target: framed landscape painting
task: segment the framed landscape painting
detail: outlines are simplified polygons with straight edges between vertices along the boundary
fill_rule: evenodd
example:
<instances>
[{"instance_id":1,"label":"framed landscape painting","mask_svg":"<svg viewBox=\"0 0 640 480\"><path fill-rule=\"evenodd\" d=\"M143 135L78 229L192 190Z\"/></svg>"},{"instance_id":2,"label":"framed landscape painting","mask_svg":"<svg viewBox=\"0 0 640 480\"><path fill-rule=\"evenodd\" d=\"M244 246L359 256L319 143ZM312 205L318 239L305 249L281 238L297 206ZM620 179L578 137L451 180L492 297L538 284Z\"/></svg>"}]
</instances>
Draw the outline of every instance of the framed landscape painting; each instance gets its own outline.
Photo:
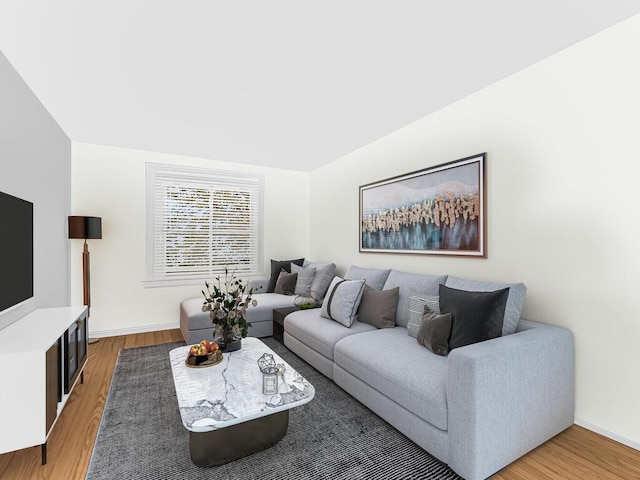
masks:
<instances>
[{"instance_id":1,"label":"framed landscape painting","mask_svg":"<svg viewBox=\"0 0 640 480\"><path fill-rule=\"evenodd\" d=\"M485 153L369 184L360 187L360 252L407 253L485 257L485 214L484 171Z\"/></svg>"}]
</instances>

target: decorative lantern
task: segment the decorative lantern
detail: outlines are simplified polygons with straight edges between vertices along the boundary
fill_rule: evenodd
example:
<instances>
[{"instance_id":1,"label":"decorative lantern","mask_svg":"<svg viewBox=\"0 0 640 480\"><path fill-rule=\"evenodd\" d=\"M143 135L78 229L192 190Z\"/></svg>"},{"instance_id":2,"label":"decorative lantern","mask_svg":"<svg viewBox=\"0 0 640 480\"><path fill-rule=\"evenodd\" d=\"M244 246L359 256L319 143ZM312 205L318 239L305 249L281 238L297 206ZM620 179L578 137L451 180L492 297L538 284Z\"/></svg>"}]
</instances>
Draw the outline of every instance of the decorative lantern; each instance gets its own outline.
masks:
<instances>
[{"instance_id":1,"label":"decorative lantern","mask_svg":"<svg viewBox=\"0 0 640 480\"><path fill-rule=\"evenodd\" d=\"M257 362L262 374L262 390L264 395L273 395L278 393L278 377L277 377L279 370L272 355L267 353L265 353L259 358Z\"/></svg>"},{"instance_id":2,"label":"decorative lantern","mask_svg":"<svg viewBox=\"0 0 640 480\"><path fill-rule=\"evenodd\" d=\"M263 373L265 369L269 367L276 367L276 363L274 359L273 355L272 355L268 353L264 353L258 360L257 362L260 369Z\"/></svg>"}]
</instances>

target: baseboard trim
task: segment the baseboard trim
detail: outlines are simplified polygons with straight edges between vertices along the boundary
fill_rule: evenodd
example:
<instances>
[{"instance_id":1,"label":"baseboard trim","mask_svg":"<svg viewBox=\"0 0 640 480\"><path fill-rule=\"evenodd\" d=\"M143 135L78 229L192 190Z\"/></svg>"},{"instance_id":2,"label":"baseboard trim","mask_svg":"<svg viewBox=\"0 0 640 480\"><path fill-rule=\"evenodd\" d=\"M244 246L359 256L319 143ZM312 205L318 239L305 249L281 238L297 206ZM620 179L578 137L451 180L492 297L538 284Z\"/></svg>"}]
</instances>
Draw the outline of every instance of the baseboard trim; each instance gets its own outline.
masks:
<instances>
[{"instance_id":1,"label":"baseboard trim","mask_svg":"<svg viewBox=\"0 0 640 480\"><path fill-rule=\"evenodd\" d=\"M598 434L622 444L634 449L640 451L640 444L603 429L597 426L585 421L581 420L577 418L574 418L574 423L577 425L592 431Z\"/></svg>"},{"instance_id":2,"label":"baseboard trim","mask_svg":"<svg viewBox=\"0 0 640 480\"><path fill-rule=\"evenodd\" d=\"M89 331L89 338L99 338L117 336L133 334L153 332L180 328L179 322L171 323L159 324L128 328L111 330L95 331Z\"/></svg>"}]
</instances>

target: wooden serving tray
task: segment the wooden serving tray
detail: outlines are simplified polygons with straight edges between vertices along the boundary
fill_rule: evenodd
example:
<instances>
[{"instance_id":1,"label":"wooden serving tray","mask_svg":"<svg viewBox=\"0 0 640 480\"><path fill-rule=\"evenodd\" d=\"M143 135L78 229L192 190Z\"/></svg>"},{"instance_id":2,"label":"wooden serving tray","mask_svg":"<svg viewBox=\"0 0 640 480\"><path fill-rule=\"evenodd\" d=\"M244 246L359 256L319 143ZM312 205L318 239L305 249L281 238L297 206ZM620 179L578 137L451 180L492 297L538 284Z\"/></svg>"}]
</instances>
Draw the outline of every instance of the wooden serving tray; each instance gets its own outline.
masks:
<instances>
[{"instance_id":1,"label":"wooden serving tray","mask_svg":"<svg viewBox=\"0 0 640 480\"><path fill-rule=\"evenodd\" d=\"M194 356L189 354L185 360L185 366L192 368L204 368L216 365L222 361L223 357L222 351L218 350L214 352L207 355L198 356Z\"/></svg>"}]
</instances>

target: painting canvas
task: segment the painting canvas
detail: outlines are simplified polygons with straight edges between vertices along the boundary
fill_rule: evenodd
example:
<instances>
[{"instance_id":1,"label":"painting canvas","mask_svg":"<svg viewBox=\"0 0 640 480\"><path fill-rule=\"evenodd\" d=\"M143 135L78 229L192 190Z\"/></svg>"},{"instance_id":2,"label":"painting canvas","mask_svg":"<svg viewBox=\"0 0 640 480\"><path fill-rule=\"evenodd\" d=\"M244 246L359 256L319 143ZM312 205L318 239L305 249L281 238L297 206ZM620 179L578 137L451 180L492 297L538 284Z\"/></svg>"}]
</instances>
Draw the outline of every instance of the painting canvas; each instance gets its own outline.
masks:
<instances>
[{"instance_id":1,"label":"painting canvas","mask_svg":"<svg viewBox=\"0 0 640 480\"><path fill-rule=\"evenodd\" d=\"M484 153L367 185L360 186L360 252L411 253L485 257Z\"/></svg>"}]
</instances>

